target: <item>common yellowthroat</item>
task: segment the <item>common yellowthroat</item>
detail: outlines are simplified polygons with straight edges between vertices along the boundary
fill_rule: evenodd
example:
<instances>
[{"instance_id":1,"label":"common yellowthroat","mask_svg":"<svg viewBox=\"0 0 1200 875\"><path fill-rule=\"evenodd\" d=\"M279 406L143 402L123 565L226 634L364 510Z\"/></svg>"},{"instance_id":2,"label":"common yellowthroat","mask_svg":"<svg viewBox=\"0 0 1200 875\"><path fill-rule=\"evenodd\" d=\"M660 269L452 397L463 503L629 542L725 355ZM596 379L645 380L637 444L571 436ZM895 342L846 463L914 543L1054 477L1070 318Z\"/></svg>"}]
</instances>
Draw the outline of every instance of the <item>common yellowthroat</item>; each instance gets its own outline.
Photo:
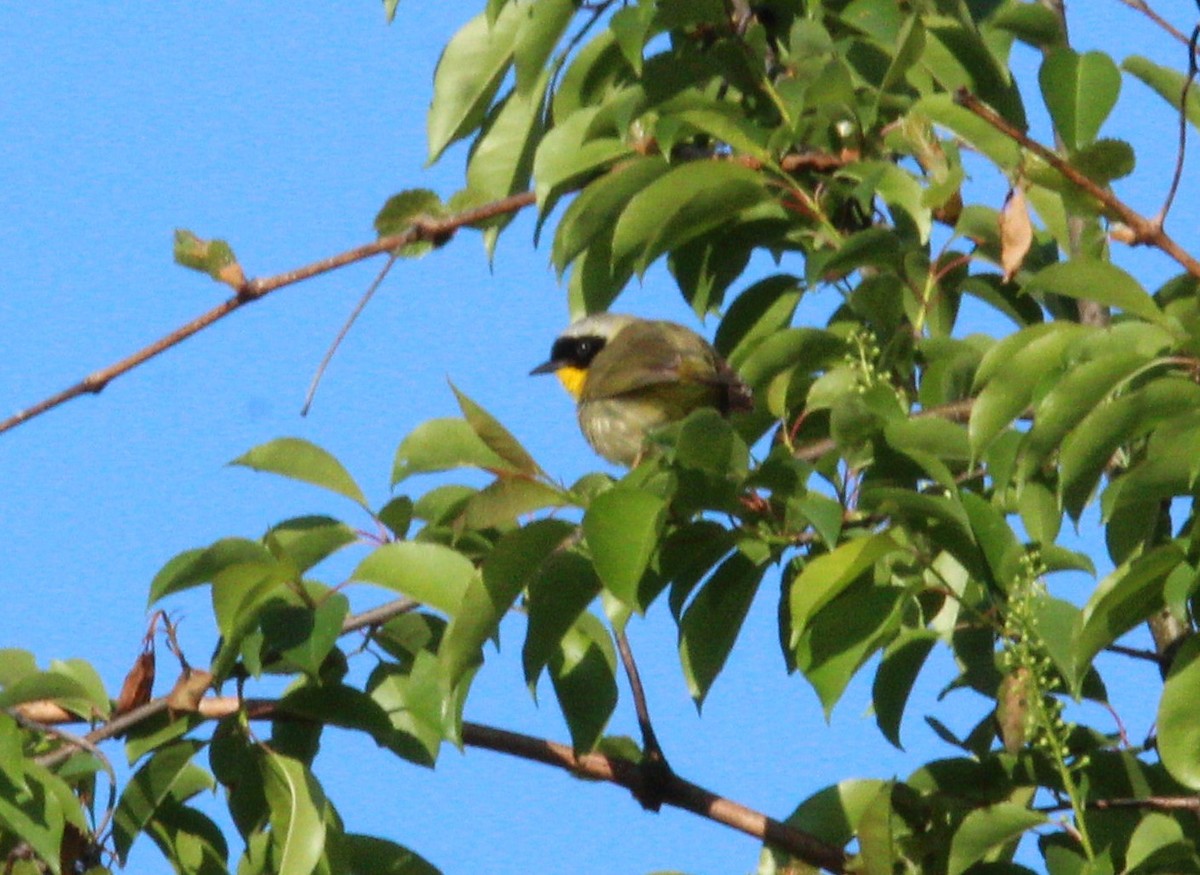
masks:
<instances>
[{"instance_id":1,"label":"common yellowthroat","mask_svg":"<svg viewBox=\"0 0 1200 875\"><path fill-rule=\"evenodd\" d=\"M555 341L548 361L531 370L531 374L555 373L577 403L579 424L586 439L597 453L612 463L632 467L641 458L648 432L682 419L697 408L712 407L724 415L753 408L751 390L706 340L686 327L672 322L642 319L626 314L598 313L573 322Z\"/></svg>"}]
</instances>

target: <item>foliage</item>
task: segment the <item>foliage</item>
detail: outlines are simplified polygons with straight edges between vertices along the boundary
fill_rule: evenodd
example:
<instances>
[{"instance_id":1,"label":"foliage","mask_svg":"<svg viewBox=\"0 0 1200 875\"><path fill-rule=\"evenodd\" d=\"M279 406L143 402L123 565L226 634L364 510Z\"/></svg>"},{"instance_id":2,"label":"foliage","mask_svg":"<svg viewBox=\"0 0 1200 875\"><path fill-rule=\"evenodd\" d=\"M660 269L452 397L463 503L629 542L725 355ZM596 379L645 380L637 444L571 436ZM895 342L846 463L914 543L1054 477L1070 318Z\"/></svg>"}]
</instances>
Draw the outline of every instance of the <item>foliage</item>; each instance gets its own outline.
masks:
<instances>
[{"instance_id":1,"label":"foliage","mask_svg":"<svg viewBox=\"0 0 1200 875\"><path fill-rule=\"evenodd\" d=\"M948 650L958 671L945 686L978 720L965 739L936 725L954 753L896 781L849 780L800 800L788 824L834 848L847 847L854 872L1024 872L1012 859L1022 839L1050 873L1181 871L1200 868L1196 819L1176 801L1200 789L1200 746L1194 716L1200 680L1192 622L1200 555L1194 520L1200 434L1200 273L1160 230L1133 228L1109 184L1133 172L1132 147L1101 135L1127 72L1163 95L1162 125L1170 126L1183 78L1148 61L1070 49L1056 14L1038 1L775 0L754 8L711 0L579 4L570 0L493 0L447 44L435 76L428 125L430 159L468 140L467 186L446 204L425 190L397 194L376 221L381 234L530 189L574 312L602 310L660 259L697 315L721 314L715 345L756 391L757 409L730 422L703 410L656 437L658 450L621 478L593 474L564 488L486 410L459 393L462 418L427 421L400 443L391 481L403 493L374 510L347 469L322 449L289 437L250 450L236 463L307 482L346 498L373 518L376 534L327 516L285 519L258 541L232 537L173 558L150 586L153 603L189 587L208 587L221 640L210 667L213 683L289 679L264 741L248 704L211 724L182 698L125 734L137 771L116 803L110 849L121 855L144 832L180 872L225 872L231 837L243 871L427 873L434 867L399 845L350 832L310 767L323 726L349 727L412 763L433 766L444 741L462 745L471 685L506 614L526 616L523 663L529 687L548 673L576 750L629 759L629 742L604 735L618 701L618 633L661 601L679 622L679 668L698 706L719 679L752 601L781 581L779 640L787 667L811 684L828 713L858 672L874 672L873 709L883 738L897 746L910 692L935 648ZM100 861L95 787L103 763L85 748L65 757L19 706L49 701L82 718L108 719L113 707L90 667L58 663L41 672L27 653L0 652L0 848L15 872L74 871ZM1065 702L1107 699L1095 656L1147 621L1155 622L1164 675L1156 749L1062 719ZM1059 545L1061 529L1096 507L1114 568L1080 607L1053 594L1061 572L1095 573L1092 560ZM411 599L366 632L376 666L363 678L348 665L352 608L369 587ZM1173 256L1185 272L1153 291L1113 262L1113 242L1130 236ZM230 283L231 250L181 233L184 263ZM239 834L228 838L189 801L219 783ZM819 291L839 301L825 327L792 325L798 301ZM314 577L327 557L350 548L364 553L345 589ZM1018 43L1043 54L1037 82L1016 82L1009 65ZM799 871L804 863L774 844L763 849L759 872ZM1055 126L1049 151L1024 138L1028 118L1045 109ZM993 313L998 337L962 336L964 309ZM964 186L969 173L1004 181L1005 202ZM760 251L774 257L779 272L752 277L747 264ZM511 213L481 221L490 250ZM450 477L421 492L427 473Z\"/></svg>"}]
</instances>

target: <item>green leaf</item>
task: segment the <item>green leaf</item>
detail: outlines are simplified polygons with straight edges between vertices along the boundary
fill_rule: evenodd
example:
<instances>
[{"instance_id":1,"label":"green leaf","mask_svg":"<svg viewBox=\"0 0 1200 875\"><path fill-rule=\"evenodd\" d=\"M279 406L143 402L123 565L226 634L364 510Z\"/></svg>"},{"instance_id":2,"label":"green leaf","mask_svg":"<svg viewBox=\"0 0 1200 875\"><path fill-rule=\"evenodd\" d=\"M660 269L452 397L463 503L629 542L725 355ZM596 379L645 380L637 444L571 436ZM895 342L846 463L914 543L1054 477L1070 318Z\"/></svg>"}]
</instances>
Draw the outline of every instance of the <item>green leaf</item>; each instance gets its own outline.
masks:
<instances>
[{"instance_id":1,"label":"green leaf","mask_svg":"<svg viewBox=\"0 0 1200 875\"><path fill-rule=\"evenodd\" d=\"M457 399L465 419L480 440L515 471L530 477L542 475L542 470L511 433L500 424L494 417L451 384L452 389Z\"/></svg>"},{"instance_id":2,"label":"green leaf","mask_svg":"<svg viewBox=\"0 0 1200 875\"><path fill-rule=\"evenodd\" d=\"M1186 411L1195 410L1200 404L1200 388L1189 379L1167 376L1146 384L1090 411L1063 440L1060 451L1060 480L1065 508L1077 519L1117 449L1128 442L1155 429L1161 423Z\"/></svg>"},{"instance_id":3,"label":"green leaf","mask_svg":"<svg viewBox=\"0 0 1200 875\"><path fill-rule=\"evenodd\" d=\"M318 486L344 496L366 508L366 499L360 488L345 468L332 454L310 442L299 438L280 438L253 448L230 463L260 471L272 473Z\"/></svg>"},{"instance_id":4,"label":"green leaf","mask_svg":"<svg viewBox=\"0 0 1200 875\"><path fill-rule=\"evenodd\" d=\"M495 471L511 471L510 465L485 443L465 419L444 418L425 421L403 439L396 453L392 476L392 486L414 474L437 472L466 467Z\"/></svg>"},{"instance_id":5,"label":"green leaf","mask_svg":"<svg viewBox=\"0 0 1200 875\"><path fill-rule=\"evenodd\" d=\"M328 804L320 787L305 765L297 760L265 750L260 760L266 798L269 806L273 854L277 875L311 875L321 859L325 848L326 822L323 811Z\"/></svg>"},{"instance_id":6,"label":"green leaf","mask_svg":"<svg viewBox=\"0 0 1200 875\"><path fill-rule=\"evenodd\" d=\"M228 847L221 830L213 820L196 809L177 802L172 798L167 798L154 817L147 825L146 832L157 845L165 857L173 863L180 875L227 875Z\"/></svg>"},{"instance_id":7,"label":"green leaf","mask_svg":"<svg viewBox=\"0 0 1200 875\"><path fill-rule=\"evenodd\" d=\"M478 15L461 28L451 39L443 51L434 74L434 92L428 118L429 163L437 162L448 145L468 135L480 125L511 63L526 6L522 3L508 3L492 24L485 13Z\"/></svg>"},{"instance_id":8,"label":"green leaf","mask_svg":"<svg viewBox=\"0 0 1200 875\"><path fill-rule=\"evenodd\" d=\"M465 592L477 576L474 564L462 554L443 545L427 542L403 541L383 545L365 557L351 574L350 579L379 585L435 608L451 617L460 609Z\"/></svg>"},{"instance_id":9,"label":"green leaf","mask_svg":"<svg viewBox=\"0 0 1200 875\"><path fill-rule=\"evenodd\" d=\"M822 789L801 803L786 821L788 825L821 837L832 845L841 846L849 842L855 835L864 812L881 791L889 786L889 782L873 779L853 779Z\"/></svg>"},{"instance_id":10,"label":"green leaf","mask_svg":"<svg viewBox=\"0 0 1200 875\"><path fill-rule=\"evenodd\" d=\"M713 345L736 370L751 350L790 324L803 291L798 278L789 274L780 274L759 280L739 294L729 307L717 329Z\"/></svg>"},{"instance_id":11,"label":"green leaf","mask_svg":"<svg viewBox=\"0 0 1200 875\"><path fill-rule=\"evenodd\" d=\"M642 272L660 255L729 222L734 214L767 201L771 196L761 174L731 162L696 161L676 166L634 195L622 211L613 231L612 254L614 265L630 260L636 271Z\"/></svg>"},{"instance_id":12,"label":"green leaf","mask_svg":"<svg viewBox=\"0 0 1200 875\"><path fill-rule=\"evenodd\" d=\"M570 505L570 499L559 488L539 481L516 478L501 478L474 494L465 505L462 519L468 528L481 529L512 524L520 517L542 509Z\"/></svg>"},{"instance_id":13,"label":"green leaf","mask_svg":"<svg viewBox=\"0 0 1200 875\"><path fill-rule=\"evenodd\" d=\"M462 597L462 609L455 614L439 648L439 658L452 689L477 659L481 647L497 630L501 621L525 587L534 579L547 557L560 548L567 537L575 530L575 526L564 521L547 519L537 521L505 535L495 546L482 565L481 574L470 583Z\"/></svg>"},{"instance_id":14,"label":"green leaf","mask_svg":"<svg viewBox=\"0 0 1200 875\"><path fill-rule=\"evenodd\" d=\"M714 102L709 106L686 109L670 114L670 118L694 128L729 146L734 152L752 157L765 164L774 166L774 159L769 150L759 142L757 129L742 116L730 103Z\"/></svg>"},{"instance_id":15,"label":"green leaf","mask_svg":"<svg viewBox=\"0 0 1200 875\"><path fill-rule=\"evenodd\" d=\"M928 656L937 640L937 634L922 630L898 638L885 651L876 674L872 689L872 699L876 722L884 736L897 748L903 749L900 740L901 719L914 684Z\"/></svg>"},{"instance_id":16,"label":"green leaf","mask_svg":"<svg viewBox=\"0 0 1200 875\"><path fill-rule=\"evenodd\" d=\"M827 719L855 674L894 632L900 621L899 609L904 599L903 591L898 587L865 585L844 593L817 612L799 634L793 626L793 634L797 641L792 653L796 667L812 685L822 704Z\"/></svg>"},{"instance_id":17,"label":"green leaf","mask_svg":"<svg viewBox=\"0 0 1200 875\"><path fill-rule=\"evenodd\" d=\"M263 538L275 555L290 560L297 570L303 573L343 547L358 540L358 534L343 522L326 516L305 516L284 521L272 527Z\"/></svg>"},{"instance_id":18,"label":"green leaf","mask_svg":"<svg viewBox=\"0 0 1200 875\"><path fill-rule=\"evenodd\" d=\"M136 836L145 829L164 803L179 789L200 778L203 786L211 787L215 783L207 771L192 762L194 756L203 746L201 742L193 740L179 740L160 748L136 771L123 790L114 815L113 843L119 858L127 859L129 850Z\"/></svg>"},{"instance_id":19,"label":"green leaf","mask_svg":"<svg viewBox=\"0 0 1200 875\"><path fill-rule=\"evenodd\" d=\"M25 676L5 687L0 694L0 708L8 708L27 702L42 700L52 700L69 710L87 719L92 717L93 708L89 691L85 685L71 675L51 670Z\"/></svg>"},{"instance_id":20,"label":"green leaf","mask_svg":"<svg viewBox=\"0 0 1200 875\"><path fill-rule=\"evenodd\" d=\"M1103 186L1114 180L1129 176L1136 167L1136 156L1132 146L1123 140L1103 138L1077 151L1071 162L1078 170L1097 183Z\"/></svg>"},{"instance_id":21,"label":"green leaf","mask_svg":"<svg viewBox=\"0 0 1200 875\"><path fill-rule=\"evenodd\" d=\"M1200 697L1200 637L1192 636L1186 640L1176 654L1165 683L1157 714L1158 740L1158 751L1164 765L1172 777L1192 790L1200 790L1200 723L1196 719L1196 704Z\"/></svg>"},{"instance_id":22,"label":"green leaf","mask_svg":"<svg viewBox=\"0 0 1200 875\"><path fill-rule=\"evenodd\" d=\"M1148 361L1149 357L1135 350L1126 352L1116 351L1112 354L1076 365L1058 379L1035 408L1033 424L1022 443L1020 460L1025 477L1040 468L1043 462L1079 424L1091 412L1125 380Z\"/></svg>"},{"instance_id":23,"label":"green leaf","mask_svg":"<svg viewBox=\"0 0 1200 875\"><path fill-rule=\"evenodd\" d=\"M517 35L514 53L517 92L526 96L537 90L537 82L544 72L548 72L547 63L556 45L567 29L577 9L577 0L539 0L524 7L524 17Z\"/></svg>"},{"instance_id":24,"label":"green leaf","mask_svg":"<svg viewBox=\"0 0 1200 875\"><path fill-rule=\"evenodd\" d=\"M628 606L639 608L638 586L654 552L665 523L668 502L658 496L641 490L617 487L594 497L584 515L582 529L597 572L606 589Z\"/></svg>"},{"instance_id":25,"label":"green leaf","mask_svg":"<svg viewBox=\"0 0 1200 875\"><path fill-rule=\"evenodd\" d=\"M559 650L560 643L579 617L600 592L601 584L593 565L576 551L558 551L547 558L529 585L526 605L528 616L527 632L522 652L522 662L526 683L532 691L542 670L555 652Z\"/></svg>"},{"instance_id":26,"label":"green leaf","mask_svg":"<svg viewBox=\"0 0 1200 875\"><path fill-rule=\"evenodd\" d=\"M1165 316L1153 299L1133 276L1110 262L1097 259L1078 259L1054 264L1039 271L1030 278L1025 289L1031 293L1037 291L1056 294L1077 300L1089 301L1120 309L1129 314L1160 324L1165 324Z\"/></svg>"},{"instance_id":27,"label":"green leaf","mask_svg":"<svg viewBox=\"0 0 1200 875\"><path fill-rule=\"evenodd\" d=\"M561 275L568 265L599 238L611 237L617 217L634 196L641 192L672 168L661 156L632 158L619 169L589 184L567 208L557 228L550 259Z\"/></svg>"},{"instance_id":28,"label":"green leaf","mask_svg":"<svg viewBox=\"0 0 1200 875\"><path fill-rule=\"evenodd\" d=\"M544 91L548 83L549 71L545 72L532 92L514 90L504 97L489 116L474 144L467 166L467 193L477 202L490 202L528 189L535 151L544 129L542 114ZM485 221L479 227L486 227L485 244L490 257L499 230L511 221L512 213L506 213Z\"/></svg>"},{"instance_id":29,"label":"green leaf","mask_svg":"<svg viewBox=\"0 0 1200 875\"><path fill-rule=\"evenodd\" d=\"M550 674L556 694L569 728L574 749L581 752L592 750L598 743L617 703L618 693L616 681L616 655L611 635L600 620L590 613L583 613L563 637L550 662Z\"/></svg>"},{"instance_id":30,"label":"green leaf","mask_svg":"<svg viewBox=\"0 0 1200 875\"><path fill-rule=\"evenodd\" d=\"M1082 329L1055 322L1053 329L1044 329L1040 326L1024 330L1015 336L1027 335L1033 338L1021 348L1008 356L1006 366L994 370L993 363L1000 360L1000 351L1006 347L999 344L990 351L981 364L975 381L984 386L971 410L968 426L968 435L973 453L978 457L996 437L1028 408L1039 391L1047 391L1067 364L1066 351Z\"/></svg>"},{"instance_id":31,"label":"green leaf","mask_svg":"<svg viewBox=\"0 0 1200 875\"><path fill-rule=\"evenodd\" d=\"M1077 664L1075 646L1082 622L1082 612L1074 604L1043 594L1034 600L1032 609L1040 640L1071 691L1078 690L1086 673L1086 665L1082 668Z\"/></svg>"},{"instance_id":32,"label":"green leaf","mask_svg":"<svg viewBox=\"0 0 1200 875\"><path fill-rule=\"evenodd\" d=\"M735 551L719 565L684 611L680 624L679 647L681 662L690 693L698 707L702 705L714 680L720 672L735 642L767 566L753 561L740 551Z\"/></svg>"},{"instance_id":33,"label":"green leaf","mask_svg":"<svg viewBox=\"0 0 1200 875\"><path fill-rule=\"evenodd\" d=\"M981 860L999 858L1009 846L1028 830L1047 822L1047 816L1022 805L1010 802L1002 802L973 810L965 818L954 834L951 845L947 872L951 875L959 875Z\"/></svg>"},{"instance_id":34,"label":"green leaf","mask_svg":"<svg viewBox=\"0 0 1200 875\"><path fill-rule=\"evenodd\" d=\"M591 127L600 107L587 107L573 113L545 134L538 145L533 164L533 169L540 219L544 219L562 194L569 188L591 175L607 168L618 159L630 155L632 150L619 138L610 136L596 137Z\"/></svg>"},{"instance_id":35,"label":"green leaf","mask_svg":"<svg viewBox=\"0 0 1200 875\"><path fill-rule=\"evenodd\" d=\"M347 868L344 875L441 875L440 870L413 851L389 840L372 836L347 833L340 838L340 845Z\"/></svg>"},{"instance_id":36,"label":"green leaf","mask_svg":"<svg viewBox=\"0 0 1200 875\"><path fill-rule=\"evenodd\" d=\"M314 679L318 677L324 661L333 649L342 632L343 623L349 612L349 600L339 592L313 593L317 603L314 609L303 605L278 605L265 609L259 622L267 651L278 651L279 656L289 668L298 669Z\"/></svg>"},{"instance_id":37,"label":"green leaf","mask_svg":"<svg viewBox=\"0 0 1200 875\"><path fill-rule=\"evenodd\" d=\"M60 852L66 820L66 814L54 785L61 785L60 789L65 789L65 784L46 769L26 763L26 787L19 789L8 785L7 779L0 777L0 832L5 840L5 845L9 846L9 836L18 837L29 846L48 870L56 875L61 874ZM27 870L31 875L42 872L42 867L38 866Z\"/></svg>"},{"instance_id":38,"label":"green leaf","mask_svg":"<svg viewBox=\"0 0 1200 875\"><path fill-rule=\"evenodd\" d=\"M360 727L372 733L378 742L413 763L432 768L436 762L444 735L454 737L446 725L448 713L454 706L445 689L440 666L436 655L422 648L415 655L407 672L394 664L382 663L373 671L366 685L375 709L383 714L389 731L381 733L370 710L363 706L364 715L372 721Z\"/></svg>"},{"instance_id":39,"label":"green leaf","mask_svg":"<svg viewBox=\"0 0 1200 875\"><path fill-rule=\"evenodd\" d=\"M189 550L175 556L158 572L151 583L148 604L152 605L168 595L211 581L223 568L242 563L271 561L271 553L259 542L238 538L228 538L218 541L209 547Z\"/></svg>"},{"instance_id":40,"label":"green leaf","mask_svg":"<svg viewBox=\"0 0 1200 875\"><path fill-rule=\"evenodd\" d=\"M420 219L440 218L446 215L447 209L437 194L429 189L408 189L390 197L374 218L374 226L379 237L391 236L406 232ZM422 256L432 250L434 244L428 240L419 240L399 248L398 254L411 258Z\"/></svg>"},{"instance_id":41,"label":"green leaf","mask_svg":"<svg viewBox=\"0 0 1200 875\"><path fill-rule=\"evenodd\" d=\"M1195 867L1195 854L1178 820L1166 814L1151 811L1142 815L1130 839L1126 855L1126 872L1185 871Z\"/></svg>"},{"instance_id":42,"label":"green leaf","mask_svg":"<svg viewBox=\"0 0 1200 875\"><path fill-rule=\"evenodd\" d=\"M206 240L185 229L176 229L174 236L174 261L182 266L207 274L213 279L239 289L245 282L245 277L241 267L228 243L223 240Z\"/></svg>"},{"instance_id":43,"label":"green leaf","mask_svg":"<svg viewBox=\"0 0 1200 875\"><path fill-rule=\"evenodd\" d=\"M1080 677L1099 651L1148 618L1163 605L1162 587L1166 577L1185 559L1179 548L1172 544L1164 544L1121 565L1099 583L1083 609L1080 630L1075 641L1075 664Z\"/></svg>"},{"instance_id":44,"label":"green leaf","mask_svg":"<svg viewBox=\"0 0 1200 875\"><path fill-rule=\"evenodd\" d=\"M911 114L926 117L936 124L946 128L982 153L1002 169L1015 169L1021 161L1021 149L1014 141L968 110L956 104L951 93L938 93L921 98L913 107Z\"/></svg>"},{"instance_id":45,"label":"green leaf","mask_svg":"<svg viewBox=\"0 0 1200 875\"><path fill-rule=\"evenodd\" d=\"M212 671L219 680L232 668L245 638L257 625L262 612L272 601L283 600L293 574L282 564L265 562L230 565L215 576L211 590L213 609L223 640L212 665Z\"/></svg>"},{"instance_id":46,"label":"green leaf","mask_svg":"<svg viewBox=\"0 0 1200 875\"><path fill-rule=\"evenodd\" d=\"M790 584L789 603L792 630L789 648L794 649L803 630L818 612L883 557L901 548L886 531L876 534L847 541L832 551L809 561Z\"/></svg>"},{"instance_id":47,"label":"green leaf","mask_svg":"<svg viewBox=\"0 0 1200 875\"><path fill-rule=\"evenodd\" d=\"M1120 71L1108 55L1095 50L1080 54L1067 47L1059 47L1047 53L1039 72L1039 84L1056 129L1068 150L1073 152L1092 143L1098 134L1101 126L1115 105L1120 90L1121 80Z\"/></svg>"},{"instance_id":48,"label":"green leaf","mask_svg":"<svg viewBox=\"0 0 1200 875\"><path fill-rule=\"evenodd\" d=\"M1141 56L1134 55L1124 59L1120 66L1152 89L1170 105L1174 111L1178 111L1186 77L1178 69L1161 65ZM1186 119L1195 127L1200 127L1200 94L1194 85L1189 89L1186 111Z\"/></svg>"}]
</instances>

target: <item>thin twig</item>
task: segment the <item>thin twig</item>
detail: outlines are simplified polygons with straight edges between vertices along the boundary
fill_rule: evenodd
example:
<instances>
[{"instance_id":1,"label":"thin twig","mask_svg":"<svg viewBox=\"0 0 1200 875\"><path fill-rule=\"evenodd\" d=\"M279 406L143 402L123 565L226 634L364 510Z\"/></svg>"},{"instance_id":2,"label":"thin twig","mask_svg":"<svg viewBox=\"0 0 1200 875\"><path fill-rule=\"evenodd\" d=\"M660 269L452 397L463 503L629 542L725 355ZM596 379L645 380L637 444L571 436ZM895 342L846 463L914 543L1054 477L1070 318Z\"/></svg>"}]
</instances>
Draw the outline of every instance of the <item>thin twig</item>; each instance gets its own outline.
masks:
<instances>
[{"instance_id":1,"label":"thin twig","mask_svg":"<svg viewBox=\"0 0 1200 875\"><path fill-rule=\"evenodd\" d=\"M1153 651L1134 648L1114 643L1107 645L1104 650L1133 658L1151 662L1161 666L1164 658L1159 654Z\"/></svg>"},{"instance_id":2,"label":"thin twig","mask_svg":"<svg viewBox=\"0 0 1200 875\"><path fill-rule=\"evenodd\" d=\"M955 101L1019 145L1040 157L1079 190L1098 201L1107 211L1121 220L1130 230L1133 244L1153 245L1178 263L1192 276L1200 278L1200 262L1195 259L1164 231L1160 222L1148 219L1123 202L1111 191L1099 185L1050 149L1029 137L965 89L959 89L955 94Z\"/></svg>"},{"instance_id":3,"label":"thin twig","mask_svg":"<svg viewBox=\"0 0 1200 875\"><path fill-rule=\"evenodd\" d=\"M629 682L643 744L643 759L639 766L643 771L642 780L635 794L642 805L649 810L658 811L665 800L665 794L672 772L653 728L639 671L627 637L623 629L615 629L615 636L619 653Z\"/></svg>"},{"instance_id":4,"label":"thin twig","mask_svg":"<svg viewBox=\"0 0 1200 875\"><path fill-rule=\"evenodd\" d=\"M440 246L459 229L499 216L516 212L536 202L534 193L528 190L440 219L422 218L404 231L293 270L263 279L247 280L237 291L236 295L135 353L93 373L64 390L48 397L0 422L0 434L82 395L99 393L112 381L246 305L262 298L274 291L416 242L430 242Z\"/></svg>"},{"instance_id":5,"label":"thin twig","mask_svg":"<svg viewBox=\"0 0 1200 875\"><path fill-rule=\"evenodd\" d=\"M1188 71L1181 92L1178 118L1179 122L1177 152L1172 179L1158 219L1160 225L1164 224L1180 185L1186 152L1188 122L1186 109L1189 93L1197 73L1196 52L1197 41L1200 37L1200 25L1193 29L1188 45Z\"/></svg>"},{"instance_id":6,"label":"thin twig","mask_svg":"<svg viewBox=\"0 0 1200 875\"><path fill-rule=\"evenodd\" d=\"M630 686L636 714L643 740L644 751L649 755L653 750L662 758L662 750L653 728L639 671L626 635L623 630L617 629L615 635L618 649Z\"/></svg>"},{"instance_id":7,"label":"thin twig","mask_svg":"<svg viewBox=\"0 0 1200 875\"><path fill-rule=\"evenodd\" d=\"M300 415L306 416L310 409L316 392L324 373L340 345L397 260L398 254L393 252L366 291L361 297L329 347L318 366L307 391Z\"/></svg>"},{"instance_id":8,"label":"thin twig","mask_svg":"<svg viewBox=\"0 0 1200 875\"><path fill-rule=\"evenodd\" d=\"M1166 812L1183 811L1200 811L1200 796L1151 796L1142 798L1119 798L1094 800L1086 804L1088 810L1109 810L1136 809ZM1052 813L1070 808L1070 803L1065 802L1038 807L1034 809L1045 813Z\"/></svg>"},{"instance_id":9,"label":"thin twig","mask_svg":"<svg viewBox=\"0 0 1200 875\"><path fill-rule=\"evenodd\" d=\"M375 608L347 617L343 623L342 635L365 628L378 626L399 615L410 612L419 607L420 603L408 598L400 598Z\"/></svg>"},{"instance_id":10,"label":"thin twig","mask_svg":"<svg viewBox=\"0 0 1200 875\"><path fill-rule=\"evenodd\" d=\"M1158 14L1143 0L1117 0L1124 5L1147 16L1152 21L1182 43L1188 43L1188 38L1183 32L1176 28Z\"/></svg>"}]
</instances>

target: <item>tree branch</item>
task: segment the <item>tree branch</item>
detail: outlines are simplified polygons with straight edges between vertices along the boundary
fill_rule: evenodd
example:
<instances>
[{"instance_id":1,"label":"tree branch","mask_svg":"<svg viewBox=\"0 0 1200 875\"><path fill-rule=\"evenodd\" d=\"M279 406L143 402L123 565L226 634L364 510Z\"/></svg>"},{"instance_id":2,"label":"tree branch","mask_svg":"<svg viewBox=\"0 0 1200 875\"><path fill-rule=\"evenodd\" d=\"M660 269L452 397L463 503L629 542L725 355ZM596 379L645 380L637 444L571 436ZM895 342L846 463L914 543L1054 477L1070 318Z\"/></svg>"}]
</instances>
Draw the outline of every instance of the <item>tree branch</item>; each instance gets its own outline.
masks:
<instances>
[{"instance_id":1,"label":"tree branch","mask_svg":"<svg viewBox=\"0 0 1200 875\"><path fill-rule=\"evenodd\" d=\"M663 803L685 810L750 835L810 864L834 873L844 873L849 859L842 849L802 830L792 827L668 772L662 788ZM625 788L638 798L647 790L644 771L635 762L599 753L576 753L569 745L471 722L463 722L463 744L560 768L578 777L607 782ZM242 699L232 696L210 696L200 701L197 713L205 720L218 720L236 713L242 708L252 720L292 717L271 699ZM135 724L168 709L165 696L117 718L85 736L90 746L121 733ZM76 722L81 719L51 702L19 704L16 709L23 717L47 724Z\"/></svg>"},{"instance_id":2,"label":"tree branch","mask_svg":"<svg viewBox=\"0 0 1200 875\"><path fill-rule=\"evenodd\" d=\"M66 389L48 397L0 422L0 434L84 394L98 394L112 381L245 306L277 290L375 256L393 252L401 247L418 242L428 242L441 246L460 229L499 216L514 213L535 202L535 194L528 190L443 218L420 218L404 231L293 270L265 278L248 280L241 285L234 296L133 354L93 373Z\"/></svg>"},{"instance_id":3,"label":"tree branch","mask_svg":"<svg viewBox=\"0 0 1200 875\"><path fill-rule=\"evenodd\" d=\"M1200 278L1200 263L1178 244L1163 228L1161 220L1148 219L1120 200L1112 191L1097 184L1052 150L1029 137L965 89L960 88L954 95L956 102L1022 147L1038 156L1080 190L1100 203L1106 211L1120 220L1131 232L1131 243L1154 246L1169 256L1194 277Z\"/></svg>"}]
</instances>

